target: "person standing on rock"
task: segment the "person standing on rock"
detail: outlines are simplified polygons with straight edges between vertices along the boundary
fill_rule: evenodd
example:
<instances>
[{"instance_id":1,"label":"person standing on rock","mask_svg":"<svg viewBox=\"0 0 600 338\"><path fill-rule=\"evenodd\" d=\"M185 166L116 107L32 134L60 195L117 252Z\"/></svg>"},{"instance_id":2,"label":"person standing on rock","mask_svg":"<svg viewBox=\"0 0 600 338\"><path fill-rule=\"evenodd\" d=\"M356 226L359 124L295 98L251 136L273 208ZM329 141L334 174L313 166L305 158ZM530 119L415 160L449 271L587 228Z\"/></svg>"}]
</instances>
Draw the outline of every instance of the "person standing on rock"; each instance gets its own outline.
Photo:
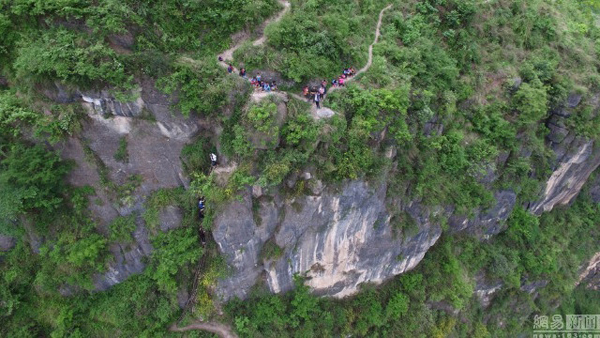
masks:
<instances>
[{"instance_id":1,"label":"person standing on rock","mask_svg":"<svg viewBox=\"0 0 600 338\"><path fill-rule=\"evenodd\" d=\"M318 110L319 108L320 110L320 95L318 92L314 94L314 100Z\"/></svg>"},{"instance_id":2,"label":"person standing on rock","mask_svg":"<svg viewBox=\"0 0 600 338\"><path fill-rule=\"evenodd\" d=\"M318 93L321 101L323 101L325 93L325 88L324 86L320 86L318 90Z\"/></svg>"},{"instance_id":3,"label":"person standing on rock","mask_svg":"<svg viewBox=\"0 0 600 338\"><path fill-rule=\"evenodd\" d=\"M217 165L217 155L213 153L210 154L211 166L213 167Z\"/></svg>"},{"instance_id":4,"label":"person standing on rock","mask_svg":"<svg viewBox=\"0 0 600 338\"><path fill-rule=\"evenodd\" d=\"M260 72L259 72L256 77L257 81L259 86L262 87L261 74Z\"/></svg>"},{"instance_id":5,"label":"person standing on rock","mask_svg":"<svg viewBox=\"0 0 600 338\"><path fill-rule=\"evenodd\" d=\"M200 197L198 201L199 217L201 221L204 217L205 202L204 197Z\"/></svg>"}]
</instances>

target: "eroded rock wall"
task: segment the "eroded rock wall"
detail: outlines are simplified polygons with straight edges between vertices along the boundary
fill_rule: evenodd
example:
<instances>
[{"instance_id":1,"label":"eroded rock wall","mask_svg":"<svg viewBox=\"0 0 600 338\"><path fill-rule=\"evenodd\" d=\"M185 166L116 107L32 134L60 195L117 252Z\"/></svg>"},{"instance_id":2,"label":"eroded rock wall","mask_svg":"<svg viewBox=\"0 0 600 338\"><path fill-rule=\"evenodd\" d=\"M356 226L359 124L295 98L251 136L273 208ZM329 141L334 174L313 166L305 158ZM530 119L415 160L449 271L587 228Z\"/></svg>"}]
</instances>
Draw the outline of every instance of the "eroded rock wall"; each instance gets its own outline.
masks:
<instances>
[{"instance_id":1,"label":"eroded rock wall","mask_svg":"<svg viewBox=\"0 0 600 338\"><path fill-rule=\"evenodd\" d=\"M318 195L297 197L285 200L278 194L272 198L260 198L259 217L252 217L252 201L248 192L243 201L237 201L226 207L215 220L213 235L234 271L232 276L220 282L218 290L221 298L228 299L234 296L245 297L260 276L264 276L266 282L271 291L276 293L289 291L292 287L295 274L307 277L307 283L316 294L343 297L357 292L360 284L366 282L380 283L386 279L415 267L427 251L437 240L441 234L441 228L430 221L428 216L415 205L409 207L420 225L417 234L405 238L400 235L394 235L385 203L386 185L373 187L363 181L355 181L345 185L338 191L328 188ZM263 246L269 240L282 249L280 257L264 257ZM260 219L260 224L256 223L255 218Z\"/></svg>"},{"instance_id":2,"label":"eroded rock wall","mask_svg":"<svg viewBox=\"0 0 600 338\"><path fill-rule=\"evenodd\" d=\"M353 181L337 187L325 186L313 174L302 176L314 189L306 196L291 197L279 190L261 197L262 192L252 193L249 188L241 200L232 202L220 210L213 226L215 239L232 270L232 274L220 282L217 292L224 300L236 296L244 298L255 284L261 281L273 292L284 292L293 288L295 275L302 275L315 294L342 297L356 293L363 282L379 283L415 267L441 235L441 219L447 219L451 232L469 232L484 240L502 231L517 199L513 190L494 191L496 203L486 210L474 210L469 217L455 213L451 207L425 208L415 201L399 196L387 197L385 184L372 185L362 181ZM81 102L87 110L89 118L84 124L80 137L70 139L62 145L63 156L77 161L78 166L69 177L70 183L77 185L91 184L97 188L99 203L90 206L104 227L115 217L142 211L144 196L159 188L186 185L179 157L182 147L198 133L210 133L207 121L184 117L171 111L175 98L160 93L149 80L140 82L140 87L132 92L130 102L120 102L109 92L88 92L70 91L57 85L55 92L47 94L58 102ZM530 204L528 209L537 214L551 210L555 205L568 204L578 194L588 177L600 164L600 153L593 141L577 136L565 127L565 120L580 102L571 96L565 107L556 111L546 123L550 131L547 139L556 156L552 173L538 201ZM108 272L95 280L97 290L103 290L144 269L143 258L152 252L142 223L135 234L135 243L126 247L116 244L111 247L115 259ZM144 179L131 206L116 207L101 190L96 166L85 159L84 148L91 150L108 170L110 179L119 184L132 175L139 175ZM415 221L415 231L406 233L394 228L390 221L400 211ZM121 138L127 138L129 160L125 164L113 159ZM177 227L177 211L170 210L169 221L161 221L161 230ZM491 186L496 176L492 169L484 183ZM265 245L279 248L274 254L266 255Z\"/></svg>"}]
</instances>

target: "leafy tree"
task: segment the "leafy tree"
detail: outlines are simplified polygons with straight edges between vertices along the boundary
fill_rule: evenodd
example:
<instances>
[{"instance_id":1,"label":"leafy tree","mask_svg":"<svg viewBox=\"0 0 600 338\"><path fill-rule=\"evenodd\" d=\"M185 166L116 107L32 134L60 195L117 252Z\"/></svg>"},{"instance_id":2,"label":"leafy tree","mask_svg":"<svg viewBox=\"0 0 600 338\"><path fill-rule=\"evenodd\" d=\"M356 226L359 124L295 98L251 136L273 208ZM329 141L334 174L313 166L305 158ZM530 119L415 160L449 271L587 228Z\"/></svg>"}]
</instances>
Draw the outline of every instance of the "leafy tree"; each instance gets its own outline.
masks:
<instances>
[{"instance_id":1,"label":"leafy tree","mask_svg":"<svg viewBox=\"0 0 600 338\"><path fill-rule=\"evenodd\" d=\"M527 83L522 84L514 97L515 107L518 111L518 125L521 127L528 127L532 125L536 125L547 113L547 91L539 80L534 80L531 84Z\"/></svg>"},{"instance_id":2,"label":"leafy tree","mask_svg":"<svg viewBox=\"0 0 600 338\"><path fill-rule=\"evenodd\" d=\"M17 48L17 56L14 63L16 74L19 78L27 79L31 78L38 79L58 79L83 86L91 86L95 81L103 82L117 86L125 86L130 80L125 71L124 65L113 50L98 41L93 40L83 34L74 32L63 28L49 30L35 36L28 36L26 40L19 41Z\"/></svg>"},{"instance_id":3,"label":"leafy tree","mask_svg":"<svg viewBox=\"0 0 600 338\"><path fill-rule=\"evenodd\" d=\"M0 163L0 189L1 203L7 210L9 215L27 211L36 210L51 212L57 209L62 204L63 177L69 170L69 166L61 160L59 156L46 150L40 145L28 146L17 144L12 146L5 158Z\"/></svg>"}]
</instances>

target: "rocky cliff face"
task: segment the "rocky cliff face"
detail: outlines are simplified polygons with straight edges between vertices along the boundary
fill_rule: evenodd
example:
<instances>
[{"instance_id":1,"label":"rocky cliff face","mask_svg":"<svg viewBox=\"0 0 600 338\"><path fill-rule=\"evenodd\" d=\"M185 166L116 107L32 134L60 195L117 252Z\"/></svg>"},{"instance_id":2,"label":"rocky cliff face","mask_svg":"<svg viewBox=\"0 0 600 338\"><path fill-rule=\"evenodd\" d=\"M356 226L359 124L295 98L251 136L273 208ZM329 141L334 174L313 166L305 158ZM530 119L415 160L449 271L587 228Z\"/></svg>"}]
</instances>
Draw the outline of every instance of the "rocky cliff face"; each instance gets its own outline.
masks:
<instances>
[{"instance_id":1,"label":"rocky cliff face","mask_svg":"<svg viewBox=\"0 0 600 338\"><path fill-rule=\"evenodd\" d=\"M509 190L495 191L496 203L487 210L473 210L470 217L457 214L450 207L426 208L415 201L396 196L388 197L386 184L375 185L362 181L352 181L336 187L327 187L310 175L300 175L311 192L305 196L288 196L282 191L273 191L263 195L261 189L249 189L242 198L222 207L213 226L213 236L233 271L229 277L220 281L217 292L221 298L246 297L253 286L262 281L273 292L284 292L293 288L295 275L301 275L316 294L343 297L357 292L361 283L379 283L415 267L441 235L441 219L447 219L450 231L472 233L483 240L501 231L516 202L516 194ZM161 94L150 81L142 81L139 88L131 93L131 102L120 102L109 92L84 92L69 90L60 86L47 90L46 95L58 102L81 102L88 112L89 119L84 124L81 137L68 140L58 147L66 158L74 159L78 165L69 178L71 185L94 185L99 202L90 204L104 232L108 223L116 217L144 211L142 201L151 192L164 187L187 186L187 181L182 171L179 155L183 146L197 134L214 134L214 128L198 118L186 118L171 112L172 97ZM556 156L552 173L539 200L529 205L531 211L538 214L573 200L590 175L600 164L600 154L592 141L576 136L565 127L565 120L580 103L581 97L572 95L564 106L554 112L546 124L550 131L547 139ZM134 235L135 243L126 247L116 243L110 248L116 258L105 274L97 276L95 283L97 290L104 290L145 269L144 258L153 251L141 219ZM121 185L132 175L141 175L142 182L135 192L136 198L122 205L115 202L101 185L99 166L106 167L110 180ZM179 226L181 216L177 210L168 210L161 218L161 230ZM399 213L413 220L415 229L411 232L395 229L391 221ZM121 138L127 139L128 163L117 162L114 157ZM480 288L483 303L498 289L497 284ZM2 238L1 250L10 249L11 238ZM492 183L496 175L492 172L484 178ZM96 160L91 162L86 152L92 152Z\"/></svg>"},{"instance_id":2,"label":"rocky cliff face","mask_svg":"<svg viewBox=\"0 0 600 338\"><path fill-rule=\"evenodd\" d=\"M577 135L566 127L567 118L571 117L577 107L582 104L582 95L576 94L571 94L564 105L554 110L546 123L549 133L546 139L555 155L555 160L552 173L539 200L529 206L530 210L537 214L552 210L554 206L569 204L578 194L592 172L597 169L600 164L600 152L594 141ZM597 114L600 107L600 97L596 94L586 103Z\"/></svg>"},{"instance_id":3,"label":"rocky cliff face","mask_svg":"<svg viewBox=\"0 0 600 338\"><path fill-rule=\"evenodd\" d=\"M592 258L587 265L583 270L580 275L579 279L578 284L583 284L587 288L595 290L600 290L600 251Z\"/></svg>"},{"instance_id":4,"label":"rocky cliff face","mask_svg":"<svg viewBox=\"0 0 600 338\"><path fill-rule=\"evenodd\" d=\"M410 237L394 236L390 221L390 216L385 207L386 185L370 186L366 182L356 181L344 185L340 191L329 189L307 196L284 199L277 193L272 198L260 197L259 217L252 217L252 202L249 192L242 201L236 201L224 209L215 220L213 235L219 246L235 270L233 276L222 281L218 289L221 297L227 299L233 296L244 297L260 276L264 277L270 289L276 293L291 290L295 274L307 277L307 284L318 294L340 297L355 293L362 282L380 283L386 279L415 267L427 251L437 240L441 234L441 228L432 222L428 214L422 212L417 205L407 206L407 211L411 212L419 226L418 233ZM274 257L265 257L263 249L267 241L281 249L281 253ZM253 218L261 219L258 225Z\"/></svg>"},{"instance_id":5,"label":"rocky cliff face","mask_svg":"<svg viewBox=\"0 0 600 338\"><path fill-rule=\"evenodd\" d=\"M108 92L88 92L70 91L60 85L45 94L60 102L81 102L88 115L77 138L71 138L55 146L65 158L73 160L76 165L68 177L69 183L76 186L93 185L96 194L90 198L90 208L97 221L100 232L108 234L108 224L118 216L137 215L137 229L133 234L134 242L128 245L114 243L108 248L114 257L104 274L94 277L95 290L105 290L135 274L143 272L146 266L144 258L152 253L153 249L148 237L148 232L140 215L143 211L143 202L149 194L161 188L170 188L187 185L180 158L181 149L198 133L208 134L206 122L193 118L187 118L171 111L172 98L157 91L151 81L141 82L141 87L131 93L132 102L119 102ZM162 231L181 225L181 214L180 210L167 208L160 214ZM129 183L134 175L140 178L139 186L123 195L117 194L105 182L109 181L119 186ZM114 157L123 138L126 144L127 161L118 161Z\"/></svg>"},{"instance_id":6,"label":"rocky cliff face","mask_svg":"<svg viewBox=\"0 0 600 338\"><path fill-rule=\"evenodd\" d=\"M414 221L417 231L405 236L389 222L393 216L388 210L385 184L374 186L362 181L354 181L343 185L338 192L333 187L314 192L310 195L286 199L277 193L268 197L262 196L259 200L258 217L252 217L252 198L248 192L242 201L237 201L225 207L215 220L213 235L234 271L231 277L221 281L217 291L224 300L235 296L243 298L257 281L263 279L271 291L277 293L292 289L295 275L303 276L315 294L342 297L356 293L361 283L379 283L413 268L421 261L428 250L439 238L442 232L439 219L453 215L451 209L437 209L425 208L413 201L395 202L402 212ZM498 232L514 206L516 197L511 191L501 191L496 194L497 203L487 211L478 213L471 219L458 216L450 217L453 231L468 231L485 237ZM265 247L277 245L281 252L277 257L264 256ZM254 219L262 220L258 225ZM309 181L309 185L319 185Z\"/></svg>"},{"instance_id":7,"label":"rocky cliff face","mask_svg":"<svg viewBox=\"0 0 600 338\"><path fill-rule=\"evenodd\" d=\"M552 210L557 205L564 205L570 203L578 194L590 175L600 164L600 152L594 145L594 141L585 139L580 137L574 137L565 140L558 146L554 146L557 157L557 162L554 170L547 182L541 199L529 206L531 211L538 214Z\"/></svg>"},{"instance_id":8,"label":"rocky cliff face","mask_svg":"<svg viewBox=\"0 0 600 338\"><path fill-rule=\"evenodd\" d=\"M487 210L474 210L470 217L457 214L450 208L436 210L422 207L415 201L393 201L396 206L414 220L417 230L413 236L397 235L390 223L392 216L387 206L392 200L386 198L386 185L373 186L361 181L353 181L335 189L330 186L303 197L285 198L278 193L253 201L249 192L242 201L237 201L225 207L215 221L213 235L233 271L232 275L219 283L218 292L223 299L246 296L253 285L263 280L272 292L284 292L292 288L294 275L302 275L315 294L343 297L357 292L361 283L378 283L415 267L441 235L439 218L447 218L452 232L467 232L484 240L502 231L516 203L516 194L511 190L495 191L496 203ZM566 104L555 112L548 121L550 132L547 139L556 155L551 174L538 201L529 205L530 211L537 214L551 210L556 206L570 203L577 195L590 175L600 164L600 154L593 141L577 136L565 128L565 120L582 99L572 94ZM493 285L480 289L482 303L487 304L492 294L501 287ZM272 252L275 245L278 249L275 257L264 256L264 252ZM258 213L259 217L253 217L253 203L259 203ZM496 177L492 172L490 181ZM319 185L308 181L311 186ZM258 225L255 219L262 220Z\"/></svg>"}]
</instances>

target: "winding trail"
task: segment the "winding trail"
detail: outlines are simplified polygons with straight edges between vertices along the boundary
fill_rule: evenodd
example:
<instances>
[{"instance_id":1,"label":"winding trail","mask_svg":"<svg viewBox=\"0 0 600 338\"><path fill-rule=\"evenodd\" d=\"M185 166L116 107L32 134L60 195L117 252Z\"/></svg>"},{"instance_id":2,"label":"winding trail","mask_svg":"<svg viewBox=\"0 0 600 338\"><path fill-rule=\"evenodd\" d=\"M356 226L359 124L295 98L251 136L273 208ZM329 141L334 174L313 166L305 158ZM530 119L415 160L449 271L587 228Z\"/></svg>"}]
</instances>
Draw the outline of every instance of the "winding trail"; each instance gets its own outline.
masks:
<instances>
[{"instance_id":1,"label":"winding trail","mask_svg":"<svg viewBox=\"0 0 600 338\"><path fill-rule=\"evenodd\" d=\"M368 52L368 62L352 77L347 79L346 83L353 81L357 76L367 71L371 67L373 58L373 47L378 41L384 12L392 7L391 3L380 11L376 27L374 41L369 45ZM266 37L264 33L264 29L268 24L278 22L291 10L291 5L289 1L285 0L278 0L283 7L283 9L275 16L265 21L262 25L263 32L259 38L252 42L252 46L260 46L266 42ZM234 46L217 56L223 59L219 63L222 67L227 68L229 63L233 60L233 54L238 49L247 41L241 40ZM322 105L318 110L315 105L311 104L311 114L314 119L328 118L338 113ZM257 101L266 96L265 93L259 92L254 92L252 96L253 101ZM293 93L287 93L289 96L305 102L306 98L300 95ZM334 91L344 87L332 87L328 89L328 93ZM238 69L233 66L233 73L238 74Z\"/></svg>"},{"instance_id":2,"label":"winding trail","mask_svg":"<svg viewBox=\"0 0 600 338\"><path fill-rule=\"evenodd\" d=\"M217 334L223 338L239 338L231 329L231 328L223 324L211 322L199 322L183 327L177 327L174 323L169 329L169 331L174 332L184 332L192 330L202 330Z\"/></svg>"},{"instance_id":3,"label":"winding trail","mask_svg":"<svg viewBox=\"0 0 600 338\"><path fill-rule=\"evenodd\" d=\"M228 325L216 322L203 322L200 321L183 327L178 327L176 322L168 330L172 332L184 332L192 330L202 330L217 334L223 338L239 338ZM354 76L346 80L346 83L353 81L359 75L367 71L372 66L373 52L373 47L378 41L384 12L392 7L391 3L380 11L378 21L376 27L374 41L369 45L368 52L368 60L364 67L357 71ZM262 26L263 32L259 38L252 42L253 46L260 46L266 42L266 37L264 34L264 29L268 24L280 21L290 10L291 6L290 2L285 0L279 0L279 2L284 8L276 16L265 21ZM281 97L285 100L289 99L289 96L301 101L307 100L299 94L287 92L256 92L252 94L252 100L256 102L269 95L275 95ZM231 48L218 55L224 60L218 63L226 69L228 66L228 61L233 61L233 53L243 45L247 41L243 40ZM317 109L315 105L311 104L311 114L315 119L328 118L338 113L326 107ZM330 87L328 93L337 90L344 87ZM233 72L236 76L238 71L235 67Z\"/></svg>"},{"instance_id":4,"label":"winding trail","mask_svg":"<svg viewBox=\"0 0 600 338\"><path fill-rule=\"evenodd\" d=\"M278 1L284 8L274 17L266 20L262 25L263 32L260 37L256 40L252 42L252 46L260 46L266 42L266 37L264 33L264 28L271 23L279 22L284 16L290 10L291 6L290 2L285 0L280 0ZM219 63L226 68L228 67L227 61L233 61L233 53L238 49L247 41L241 40L234 46L220 54L218 56L224 60ZM234 72L237 73L237 70L234 66Z\"/></svg>"},{"instance_id":5,"label":"winding trail","mask_svg":"<svg viewBox=\"0 0 600 338\"><path fill-rule=\"evenodd\" d=\"M389 5L382 9L379 14L378 21L376 26L375 35L374 41L369 45L368 52L368 60L364 67L357 71L355 75L345 81L347 83L352 81L359 75L365 72L370 68L372 64L373 54L373 47L378 41L380 34L380 29L382 22L384 12L392 7L392 4ZM333 91L343 87L333 87L328 91Z\"/></svg>"}]
</instances>

